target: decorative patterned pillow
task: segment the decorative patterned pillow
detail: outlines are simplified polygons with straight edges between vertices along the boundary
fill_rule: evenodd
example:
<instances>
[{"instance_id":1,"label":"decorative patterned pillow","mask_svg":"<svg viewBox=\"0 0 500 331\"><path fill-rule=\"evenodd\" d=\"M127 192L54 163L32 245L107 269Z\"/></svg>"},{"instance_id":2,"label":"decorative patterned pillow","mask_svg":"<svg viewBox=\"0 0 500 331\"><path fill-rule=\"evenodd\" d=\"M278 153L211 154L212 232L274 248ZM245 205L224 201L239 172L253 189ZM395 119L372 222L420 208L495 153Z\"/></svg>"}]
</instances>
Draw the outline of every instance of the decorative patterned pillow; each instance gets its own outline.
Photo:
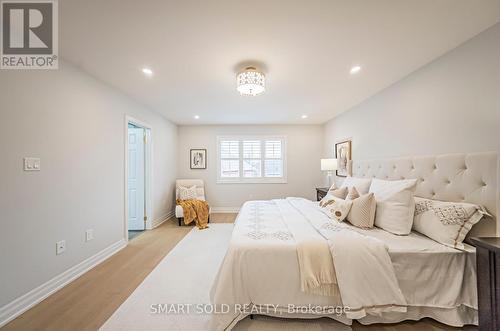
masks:
<instances>
[{"instance_id":1,"label":"decorative patterned pillow","mask_svg":"<svg viewBox=\"0 0 500 331\"><path fill-rule=\"evenodd\" d=\"M319 203L320 208L321 207L324 207L326 203L327 203L332 200L336 198L335 196L329 193L327 193L321 200Z\"/></svg>"},{"instance_id":2,"label":"decorative patterned pillow","mask_svg":"<svg viewBox=\"0 0 500 331\"><path fill-rule=\"evenodd\" d=\"M188 187L179 186L179 198L182 200L196 199L197 197L196 186L194 185L188 188Z\"/></svg>"},{"instance_id":3,"label":"decorative patterned pillow","mask_svg":"<svg viewBox=\"0 0 500 331\"><path fill-rule=\"evenodd\" d=\"M325 213L331 218L336 220L340 222L346 218L349 213L352 203L352 201L345 200L331 196L328 200L323 199L320 203L320 207L322 207Z\"/></svg>"},{"instance_id":4,"label":"decorative patterned pillow","mask_svg":"<svg viewBox=\"0 0 500 331\"><path fill-rule=\"evenodd\" d=\"M352 205L348 215L347 216L347 221L353 225L357 227L366 229L373 228L375 219L376 206L377 204L373 193L368 193L352 200Z\"/></svg>"},{"instance_id":5,"label":"decorative patterned pillow","mask_svg":"<svg viewBox=\"0 0 500 331\"><path fill-rule=\"evenodd\" d=\"M478 223L484 215L489 215L482 206L466 203L462 203L446 202L415 197L415 211L414 216L413 229L444 245L459 249L464 249L463 240L474 224Z\"/></svg>"}]
</instances>

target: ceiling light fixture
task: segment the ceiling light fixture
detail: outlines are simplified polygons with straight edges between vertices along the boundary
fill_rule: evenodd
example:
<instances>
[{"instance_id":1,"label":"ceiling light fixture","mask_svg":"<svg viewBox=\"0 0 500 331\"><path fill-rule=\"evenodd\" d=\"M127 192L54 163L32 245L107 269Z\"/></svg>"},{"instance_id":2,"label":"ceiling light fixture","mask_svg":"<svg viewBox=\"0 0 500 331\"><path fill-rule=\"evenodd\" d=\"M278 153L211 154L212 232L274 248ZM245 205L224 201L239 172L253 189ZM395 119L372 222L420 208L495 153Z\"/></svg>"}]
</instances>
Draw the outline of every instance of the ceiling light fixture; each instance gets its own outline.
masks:
<instances>
[{"instance_id":1,"label":"ceiling light fixture","mask_svg":"<svg viewBox=\"0 0 500 331\"><path fill-rule=\"evenodd\" d=\"M196 118L196 120L200 118L200 116L199 115L195 115L194 118L195 120Z\"/></svg>"},{"instance_id":2,"label":"ceiling light fixture","mask_svg":"<svg viewBox=\"0 0 500 331\"><path fill-rule=\"evenodd\" d=\"M307 119L308 117L308 115L305 115L305 114L300 117L303 119Z\"/></svg>"},{"instance_id":3,"label":"ceiling light fixture","mask_svg":"<svg viewBox=\"0 0 500 331\"><path fill-rule=\"evenodd\" d=\"M353 66L350 70L350 74L356 74L361 71L362 67L361 69L361 66L355 65L357 66Z\"/></svg>"},{"instance_id":4,"label":"ceiling light fixture","mask_svg":"<svg viewBox=\"0 0 500 331\"><path fill-rule=\"evenodd\" d=\"M146 76L151 77L153 75L153 71L149 68L146 67L142 69L142 71Z\"/></svg>"},{"instance_id":5,"label":"ceiling light fixture","mask_svg":"<svg viewBox=\"0 0 500 331\"><path fill-rule=\"evenodd\" d=\"M254 67L247 67L242 72L238 73L237 78L237 89L241 95L251 96L255 96L264 92L265 90L265 75Z\"/></svg>"}]
</instances>

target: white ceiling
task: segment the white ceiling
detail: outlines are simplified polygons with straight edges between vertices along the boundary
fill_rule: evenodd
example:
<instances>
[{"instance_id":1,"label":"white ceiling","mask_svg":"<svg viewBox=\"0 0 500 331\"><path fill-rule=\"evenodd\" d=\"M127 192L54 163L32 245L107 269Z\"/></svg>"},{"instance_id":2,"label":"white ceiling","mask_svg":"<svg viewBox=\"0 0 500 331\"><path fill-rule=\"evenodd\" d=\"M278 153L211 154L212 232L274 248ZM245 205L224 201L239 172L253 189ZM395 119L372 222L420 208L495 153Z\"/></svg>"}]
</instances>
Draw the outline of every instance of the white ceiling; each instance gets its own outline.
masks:
<instances>
[{"instance_id":1,"label":"white ceiling","mask_svg":"<svg viewBox=\"0 0 500 331\"><path fill-rule=\"evenodd\" d=\"M233 0L208 1L122 0L60 0L60 53L63 58L124 92L178 124L227 124L322 123L357 104L489 27L500 21L500 0L313 0L292 1L266 0L241 1ZM241 97L235 89L235 72L247 61L261 65L267 77L267 91L258 97ZM364 67L358 75L351 76L348 71L354 63ZM146 78L140 70L146 65L155 71L152 78ZM308 119L300 118L307 113Z\"/></svg>"}]
</instances>

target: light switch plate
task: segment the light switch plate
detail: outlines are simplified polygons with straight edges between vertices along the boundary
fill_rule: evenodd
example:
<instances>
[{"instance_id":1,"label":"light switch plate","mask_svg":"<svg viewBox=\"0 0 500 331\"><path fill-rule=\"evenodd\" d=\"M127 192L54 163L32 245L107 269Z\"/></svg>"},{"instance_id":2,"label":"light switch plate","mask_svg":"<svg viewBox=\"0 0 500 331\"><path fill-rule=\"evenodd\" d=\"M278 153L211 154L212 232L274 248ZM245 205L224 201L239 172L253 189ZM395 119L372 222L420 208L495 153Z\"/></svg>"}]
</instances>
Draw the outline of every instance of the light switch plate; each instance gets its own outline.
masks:
<instances>
[{"instance_id":1,"label":"light switch plate","mask_svg":"<svg viewBox=\"0 0 500 331\"><path fill-rule=\"evenodd\" d=\"M24 171L40 171L41 163L41 162L40 158L26 157L24 159Z\"/></svg>"},{"instance_id":2,"label":"light switch plate","mask_svg":"<svg viewBox=\"0 0 500 331\"><path fill-rule=\"evenodd\" d=\"M87 231L86 229L86 234L85 241L87 242L93 240L94 236L93 233L93 229L88 229Z\"/></svg>"}]
</instances>

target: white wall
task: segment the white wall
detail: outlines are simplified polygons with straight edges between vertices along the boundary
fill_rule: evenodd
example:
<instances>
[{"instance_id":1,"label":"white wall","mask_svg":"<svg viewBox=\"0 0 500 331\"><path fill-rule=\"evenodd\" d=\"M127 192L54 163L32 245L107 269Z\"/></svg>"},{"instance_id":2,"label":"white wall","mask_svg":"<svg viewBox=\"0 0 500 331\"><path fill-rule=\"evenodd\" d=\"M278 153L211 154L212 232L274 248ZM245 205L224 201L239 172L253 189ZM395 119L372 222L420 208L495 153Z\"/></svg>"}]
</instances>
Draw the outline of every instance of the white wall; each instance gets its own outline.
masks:
<instances>
[{"instance_id":1,"label":"white wall","mask_svg":"<svg viewBox=\"0 0 500 331\"><path fill-rule=\"evenodd\" d=\"M152 125L154 182L153 191L154 219L159 220L172 210L174 182L176 176L177 134L176 126L140 105L116 90L98 81L63 61L57 71L0 71L0 177L0 208L1 212L0 249L0 307L40 285L73 266L124 238L124 133L125 113ZM41 171L29 173L22 170L23 160L26 156L41 157ZM58 257L55 253L55 243L64 238L67 244L67 251ZM94 228L94 240L85 244L85 229Z\"/></svg>"},{"instance_id":2,"label":"white wall","mask_svg":"<svg viewBox=\"0 0 500 331\"><path fill-rule=\"evenodd\" d=\"M279 198L289 196L298 196L315 199L315 187L323 183L320 168L320 161L323 145L323 131L320 125L286 125L228 126L178 126L178 178L199 178L205 180L207 198L211 206L218 208L223 207L227 208L240 207L245 201L249 200ZM287 137L287 168L288 182L284 184L217 184L217 137L221 135L282 135ZM193 148L207 148L207 170L191 170L189 164L189 151Z\"/></svg>"},{"instance_id":3,"label":"white wall","mask_svg":"<svg viewBox=\"0 0 500 331\"><path fill-rule=\"evenodd\" d=\"M358 159L382 158L396 156L436 154L462 152L499 151L500 146L500 23L410 75L406 78L325 124L325 155L331 156L335 142L344 138L352 137L353 146L352 150L353 158ZM359 75L369 75L369 68Z\"/></svg>"},{"instance_id":4,"label":"white wall","mask_svg":"<svg viewBox=\"0 0 500 331\"><path fill-rule=\"evenodd\" d=\"M350 110L328 122L324 125L325 139L324 157L333 155L334 143L345 138L352 138L352 151L353 159L366 159L416 155L423 155L493 151L500 151L500 23L460 46ZM362 75L370 73L368 68ZM500 231L499 224L496 231Z\"/></svg>"}]
</instances>

